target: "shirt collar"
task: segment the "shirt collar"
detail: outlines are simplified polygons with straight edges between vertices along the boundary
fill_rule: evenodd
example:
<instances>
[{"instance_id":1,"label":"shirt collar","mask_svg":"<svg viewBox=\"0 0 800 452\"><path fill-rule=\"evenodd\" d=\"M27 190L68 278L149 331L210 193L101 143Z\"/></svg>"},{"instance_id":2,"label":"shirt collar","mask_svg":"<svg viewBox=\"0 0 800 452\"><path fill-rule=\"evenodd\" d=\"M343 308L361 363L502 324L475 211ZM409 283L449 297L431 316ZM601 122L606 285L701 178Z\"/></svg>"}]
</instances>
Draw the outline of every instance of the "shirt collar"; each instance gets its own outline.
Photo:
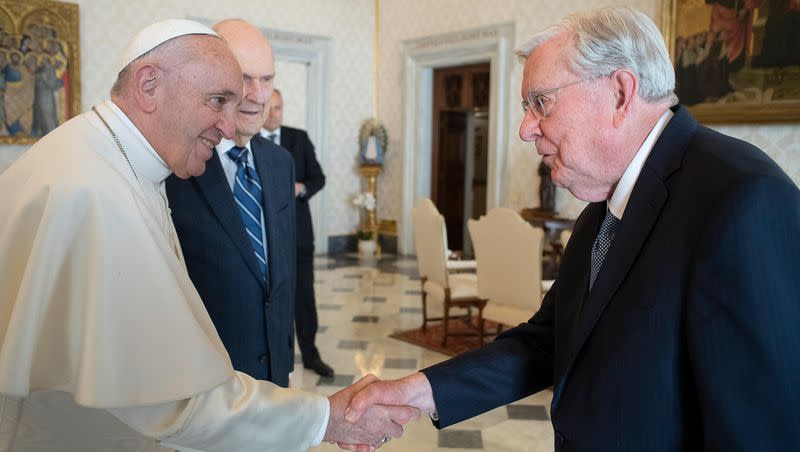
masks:
<instances>
[{"instance_id":1,"label":"shirt collar","mask_svg":"<svg viewBox=\"0 0 800 452\"><path fill-rule=\"evenodd\" d=\"M158 184L162 182L170 175L172 171L136 126L119 107L112 100L107 100L98 106L104 119L108 122L108 126L113 130L122 145L127 157L137 176Z\"/></svg>"},{"instance_id":2,"label":"shirt collar","mask_svg":"<svg viewBox=\"0 0 800 452\"><path fill-rule=\"evenodd\" d=\"M280 138L281 134L281 127L279 127L274 130L270 131L265 128L261 128L259 133L263 138L268 139L270 135L276 135L276 138Z\"/></svg>"},{"instance_id":3,"label":"shirt collar","mask_svg":"<svg viewBox=\"0 0 800 452\"><path fill-rule=\"evenodd\" d=\"M216 148L219 155L220 159L231 159L227 156L227 152L233 147L238 145L232 140L226 138L222 138ZM243 146L248 149L247 158L247 163L249 166L253 166L253 161L251 143L251 139Z\"/></svg>"},{"instance_id":4,"label":"shirt collar","mask_svg":"<svg viewBox=\"0 0 800 452\"><path fill-rule=\"evenodd\" d=\"M621 219L627 205L634 186L640 174L644 164L653 147L673 115L674 114L669 108L661 117L655 125L628 166L618 183L616 188L611 198L608 202L608 207L611 212L616 218Z\"/></svg>"}]
</instances>

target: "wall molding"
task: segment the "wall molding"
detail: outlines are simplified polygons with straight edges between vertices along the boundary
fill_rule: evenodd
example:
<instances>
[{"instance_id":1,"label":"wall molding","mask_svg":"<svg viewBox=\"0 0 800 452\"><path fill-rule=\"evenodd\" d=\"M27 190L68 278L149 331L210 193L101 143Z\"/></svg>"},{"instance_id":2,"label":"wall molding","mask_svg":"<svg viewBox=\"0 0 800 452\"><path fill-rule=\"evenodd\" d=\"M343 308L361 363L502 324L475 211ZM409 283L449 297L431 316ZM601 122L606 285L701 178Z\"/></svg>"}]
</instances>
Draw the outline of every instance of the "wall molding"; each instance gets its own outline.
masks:
<instances>
[{"instance_id":1,"label":"wall molding","mask_svg":"<svg viewBox=\"0 0 800 452\"><path fill-rule=\"evenodd\" d=\"M402 202L399 251L404 254L414 254L412 235L411 210L420 199L430 197L431 189L430 184L432 148L433 69L489 61L490 65L489 143L488 150L487 210L501 205L507 196L507 188L504 176L508 138L504 126L507 122L509 97L510 72L512 68L514 29L513 22L417 38L403 42L404 74L404 84Z\"/></svg>"}]
</instances>

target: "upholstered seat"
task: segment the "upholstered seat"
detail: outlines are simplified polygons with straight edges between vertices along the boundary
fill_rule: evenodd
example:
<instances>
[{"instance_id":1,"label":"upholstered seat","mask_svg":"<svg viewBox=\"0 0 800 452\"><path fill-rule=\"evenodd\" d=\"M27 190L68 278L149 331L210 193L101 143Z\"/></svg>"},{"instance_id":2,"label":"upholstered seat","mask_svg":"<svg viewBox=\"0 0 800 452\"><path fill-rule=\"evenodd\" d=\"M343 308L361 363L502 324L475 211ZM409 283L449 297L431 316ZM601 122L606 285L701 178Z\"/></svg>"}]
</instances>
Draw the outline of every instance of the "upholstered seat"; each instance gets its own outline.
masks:
<instances>
[{"instance_id":1,"label":"upholstered seat","mask_svg":"<svg viewBox=\"0 0 800 452\"><path fill-rule=\"evenodd\" d=\"M488 319L507 326L513 326L526 321L539 309L543 295L542 280L542 255L544 236L543 230L531 226L516 212L507 208L495 208L479 220L468 220L468 228L473 242L477 263L478 294L481 299L487 300L482 319Z\"/></svg>"},{"instance_id":2,"label":"upholstered seat","mask_svg":"<svg viewBox=\"0 0 800 452\"><path fill-rule=\"evenodd\" d=\"M433 204L430 199L423 199L413 208L412 217L414 233L414 241L422 284L422 301L423 321L422 328L426 329L428 321L443 320L443 345L447 345L450 317L472 314L470 308L476 308L478 312L478 320L480 325L481 313L486 302L478 297L476 275L466 273L451 273L447 265L447 243L444 219Z\"/></svg>"}]
</instances>

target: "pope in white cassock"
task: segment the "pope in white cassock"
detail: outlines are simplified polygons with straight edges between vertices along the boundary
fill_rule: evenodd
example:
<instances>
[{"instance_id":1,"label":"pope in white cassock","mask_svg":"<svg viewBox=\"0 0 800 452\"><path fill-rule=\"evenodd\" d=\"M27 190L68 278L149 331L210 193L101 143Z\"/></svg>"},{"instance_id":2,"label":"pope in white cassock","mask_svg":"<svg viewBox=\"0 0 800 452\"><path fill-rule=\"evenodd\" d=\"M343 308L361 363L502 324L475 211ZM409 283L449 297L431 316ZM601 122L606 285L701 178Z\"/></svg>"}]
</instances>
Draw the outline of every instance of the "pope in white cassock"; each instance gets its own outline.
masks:
<instances>
[{"instance_id":1,"label":"pope in white cassock","mask_svg":"<svg viewBox=\"0 0 800 452\"><path fill-rule=\"evenodd\" d=\"M325 440L343 443L379 445L386 437L402 435L401 424L419 415L414 409L377 407L364 425L344 422L342 412L356 391L375 380L371 376L329 398L275 386L234 371L227 354L186 271L164 193L164 179L174 171L180 178L202 174L215 144L234 133L234 112L242 96L242 72L226 44L208 27L186 20L169 20L144 28L124 51L111 98L46 135L0 177L0 409L0 451L145 451L180 450L231 451L304 450Z\"/></svg>"}]
</instances>

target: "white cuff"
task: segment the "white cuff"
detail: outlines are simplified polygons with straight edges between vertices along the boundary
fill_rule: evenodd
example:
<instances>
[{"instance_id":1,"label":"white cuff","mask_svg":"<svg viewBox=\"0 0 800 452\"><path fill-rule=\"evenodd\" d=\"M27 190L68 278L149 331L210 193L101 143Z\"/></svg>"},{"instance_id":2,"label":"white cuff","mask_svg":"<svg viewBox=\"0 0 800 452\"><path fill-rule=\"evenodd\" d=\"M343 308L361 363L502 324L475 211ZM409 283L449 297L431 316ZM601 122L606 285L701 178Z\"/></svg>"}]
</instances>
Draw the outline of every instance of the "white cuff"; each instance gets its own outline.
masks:
<instances>
[{"instance_id":1,"label":"white cuff","mask_svg":"<svg viewBox=\"0 0 800 452\"><path fill-rule=\"evenodd\" d=\"M311 444L312 446L316 446L322 443L326 432L330 416L330 401L326 397L325 411L322 424L320 429Z\"/></svg>"}]
</instances>

